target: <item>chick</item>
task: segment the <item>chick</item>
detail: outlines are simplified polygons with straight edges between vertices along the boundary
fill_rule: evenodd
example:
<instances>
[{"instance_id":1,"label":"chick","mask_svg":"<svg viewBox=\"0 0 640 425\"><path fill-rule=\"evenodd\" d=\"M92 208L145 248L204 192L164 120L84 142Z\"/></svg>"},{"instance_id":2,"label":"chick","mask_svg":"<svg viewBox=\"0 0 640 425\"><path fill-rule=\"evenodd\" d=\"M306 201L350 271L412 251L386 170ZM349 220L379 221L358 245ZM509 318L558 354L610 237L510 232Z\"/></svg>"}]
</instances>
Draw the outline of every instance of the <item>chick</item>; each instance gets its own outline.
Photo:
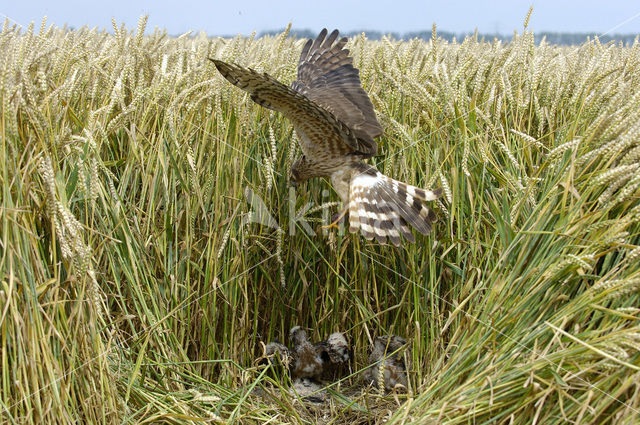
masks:
<instances>
[{"instance_id":1,"label":"chick","mask_svg":"<svg viewBox=\"0 0 640 425\"><path fill-rule=\"evenodd\" d=\"M290 362L291 356L291 352L287 347L280 343L276 339L276 341L268 343L265 347L265 357L269 359L278 358L282 361L286 363Z\"/></svg>"},{"instance_id":2,"label":"chick","mask_svg":"<svg viewBox=\"0 0 640 425\"><path fill-rule=\"evenodd\" d=\"M294 380L300 378L318 378L322 375L323 369L323 360L321 356L321 352L308 340L306 332L299 326L294 326L290 332L290 339L293 346L292 377Z\"/></svg>"},{"instance_id":3,"label":"chick","mask_svg":"<svg viewBox=\"0 0 640 425\"><path fill-rule=\"evenodd\" d=\"M339 332L335 332L329 336L326 340L313 344L323 361L322 379L333 380L339 379L344 374L344 370L348 367L348 363L350 358L350 351L345 336Z\"/></svg>"},{"instance_id":4,"label":"chick","mask_svg":"<svg viewBox=\"0 0 640 425\"><path fill-rule=\"evenodd\" d=\"M270 376L277 378L284 376L290 369L293 362L293 356L290 349L276 341L264 345L264 354L258 360L260 365L270 365L271 367Z\"/></svg>"},{"instance_id":5,"label":"chick","mask_svg":"<svg viewBox=\"0 0 640 425\"><path fill-rule=\"evenodd\" d=\"M375 385L380 385L380 378L382 378L385 389L390 390L398 388L407 388L408 383L407 378L406 366L402 353L398 351L406 344L406 340L400 337L394 335L392 336L381 336L376 338L368 360L370 367L364 371L363 376L366 381ZM380 377L381 370L383 370L383 375Z\"/></svg>"}]
</instances>

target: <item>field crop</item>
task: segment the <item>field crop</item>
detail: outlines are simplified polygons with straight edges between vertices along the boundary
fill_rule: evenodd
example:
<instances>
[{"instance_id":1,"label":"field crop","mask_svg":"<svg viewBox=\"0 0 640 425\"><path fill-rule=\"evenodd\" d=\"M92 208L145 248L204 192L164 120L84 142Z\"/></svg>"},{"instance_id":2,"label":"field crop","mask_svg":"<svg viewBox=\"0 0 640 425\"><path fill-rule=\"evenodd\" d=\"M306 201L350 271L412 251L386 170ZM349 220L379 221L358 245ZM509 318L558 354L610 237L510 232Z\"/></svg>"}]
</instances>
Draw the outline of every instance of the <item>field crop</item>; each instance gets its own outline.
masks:
<instances>
[{"instance_id":1,"label":"field crop","mask_svg":"<svg viewBox=\"0 0 640 425\"><path fill-rule=\"evenodd\" d=\"M280 115L261 108L217 73L209 57L253 67L289 84L295 77L298 56L304 42L287 36L212 38L200 33L171 37L159 29L145 35L146 17L133 32L115 24L112 32L46 26L18 29L6 20L0 35L0 185L0 423L366 423L635 424L640 415L640 45L601 44L597 39L570 48L535 42L526 27L508 44L473 38L450 43L436 37L432 41L353 38L348 44L385 131L374 164L386 174L420 187L443 187L444 195L434 207L439 219L432 234L399 248L367 242L358 235L320 232L321 217L339 210L329 181L313 180L290 192L287 172L298 151L291 124ZM341 329L355 351L352 374L330 388L331 399L319 407L293 399L286 384L255 363L264 342L284 339L293 325L307 326L314 341ZM360 377L372 338L389 332L408 338L409 391L387 394L363 386Z\"/></svg>"}]
</instances>

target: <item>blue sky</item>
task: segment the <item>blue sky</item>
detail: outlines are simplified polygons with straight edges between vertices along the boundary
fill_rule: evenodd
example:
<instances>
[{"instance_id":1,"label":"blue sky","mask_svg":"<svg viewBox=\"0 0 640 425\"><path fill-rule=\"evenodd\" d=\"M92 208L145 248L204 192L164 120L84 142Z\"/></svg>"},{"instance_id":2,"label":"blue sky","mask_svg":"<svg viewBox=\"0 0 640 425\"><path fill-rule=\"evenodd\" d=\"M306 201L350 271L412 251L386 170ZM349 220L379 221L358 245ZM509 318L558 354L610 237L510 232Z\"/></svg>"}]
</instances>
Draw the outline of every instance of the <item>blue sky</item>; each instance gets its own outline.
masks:
<instances>
[{"instance_id":1,"label":"blue sky","mask_svg":"<svg viewBox=\"0 0 640 425\"><path fill-rule=\"evenodd\" d=\"M365 29L403 33L408 31L429 30L435 21L440 30L458 32L472 31L476 28L481 32L497 32L509 34L515 29L521 30L524 18L530 5L535 8L529 25L534 31L640 33L640 1L553 0L441 1L400 0L380 2L374 0L365 2L344 0L340 1L275 0L251 1L143 1L103 0L99 2L77 1L60 2L39 0L33 1L6 0L0 3L0 17L7 17L23 26L34 20L37 26L44 15L48 15L48 22L61 26L66 23L74 27L86 26L111 29L111 17L131 28L135 27L140 15L149 14L148 30L155 27L166 28L169 33L177 35L189 30L204 31L210 35L226 35L249 34L254 30L258 31L283 28L290 20L295 28L317 31L324 27L349 31Z\"/></svg>"}]
</instances>

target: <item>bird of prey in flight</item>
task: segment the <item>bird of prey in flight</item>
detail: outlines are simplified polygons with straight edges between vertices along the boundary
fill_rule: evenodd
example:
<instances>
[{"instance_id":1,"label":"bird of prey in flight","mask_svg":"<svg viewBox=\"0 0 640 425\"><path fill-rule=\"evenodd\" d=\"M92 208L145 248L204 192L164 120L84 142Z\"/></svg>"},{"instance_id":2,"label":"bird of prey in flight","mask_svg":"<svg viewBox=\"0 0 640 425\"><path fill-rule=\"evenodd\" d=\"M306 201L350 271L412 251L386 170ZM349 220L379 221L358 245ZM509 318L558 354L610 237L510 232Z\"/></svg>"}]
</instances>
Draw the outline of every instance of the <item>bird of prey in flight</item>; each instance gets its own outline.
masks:
<instances>
[{"instance_id":1,"label":"bird of prey in flight","mask_svg":"<svg viewBox=\"0 0 640 425\"><path fill-rule=\"evenodd\" d=\"M297 79L289 88L267 74L211 58L221 74L233 84L249 93L252 100L266 108L281 112L291 121L298 136L303 154L292 164L290 179L293 184L315 177L329 177L334 188L342 199L345 209L330 226L334 226L345 214L349 214L349 231L355 234L359 229L367 240L375 239L380 243L385 243L387 238L396 246L401 244L401 236L410 242L416 242L410 227L425 235L431 231L435 215L424 203L441 197L441 189L431 191L413 186L388 177L363 161L377 154L378 148L375 140L383 131L376 117L372 103L361 85L358 69L353 66L353 59L345 47L347 37L338 39L339 32L335 29L329 36L324 28L315 40L309 39L303 47L298 66Z\"/></svg>"}]
</instances>

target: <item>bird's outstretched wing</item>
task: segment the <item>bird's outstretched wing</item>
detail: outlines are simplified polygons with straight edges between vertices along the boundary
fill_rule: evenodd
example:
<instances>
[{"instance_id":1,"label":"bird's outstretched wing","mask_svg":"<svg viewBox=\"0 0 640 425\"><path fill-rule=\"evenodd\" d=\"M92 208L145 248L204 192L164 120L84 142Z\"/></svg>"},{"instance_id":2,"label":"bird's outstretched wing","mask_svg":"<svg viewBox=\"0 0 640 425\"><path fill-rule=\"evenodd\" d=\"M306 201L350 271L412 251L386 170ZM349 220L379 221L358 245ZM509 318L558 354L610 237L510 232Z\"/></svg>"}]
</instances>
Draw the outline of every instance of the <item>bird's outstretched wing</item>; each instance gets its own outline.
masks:
<instances>
[{"instance_id":1,"label":"bird's outstretched wing","mask_svg":"<svg viewBox=\"0 0 640 425\"><path fill-rule=\"evenodd\" d=\"M301 93L284 85L266 73L259 73L252 69L210 58L218 70L228 81L249 93L252 100L267 108L281 112L293 123L295 128L301 130L306 134L319 134L323 137L314 137L317 150L332 151L339 155L346 155L352 153L360 154L364 157L371 156L371 142L369 136L364 137L362 132L357 132L353 130L331 112Z\"/></svg>"},{"instance_id":2,"label":"bird's outstretched wing","mask_svg":"<svg viewBox=\"0 0 640 425\"><path fill-rule=\"evenodd\" d=\"M362 140L366 142L366 147L360 147L362 153L373 155L377 154L377 144L374 138L382 135L382 129L375 114L373 106L367 94L362 88L358 69L353 66L353 59L349 54L349 50L344 48L348 38L344 37L335 42L340 32L334 30L327 38L327 30L323 29L315 40L309 39L303 48L299 61L297 81L293 81L292 88L310 99L330 112L348 126Z\"/></svg>"}]
</instances>

